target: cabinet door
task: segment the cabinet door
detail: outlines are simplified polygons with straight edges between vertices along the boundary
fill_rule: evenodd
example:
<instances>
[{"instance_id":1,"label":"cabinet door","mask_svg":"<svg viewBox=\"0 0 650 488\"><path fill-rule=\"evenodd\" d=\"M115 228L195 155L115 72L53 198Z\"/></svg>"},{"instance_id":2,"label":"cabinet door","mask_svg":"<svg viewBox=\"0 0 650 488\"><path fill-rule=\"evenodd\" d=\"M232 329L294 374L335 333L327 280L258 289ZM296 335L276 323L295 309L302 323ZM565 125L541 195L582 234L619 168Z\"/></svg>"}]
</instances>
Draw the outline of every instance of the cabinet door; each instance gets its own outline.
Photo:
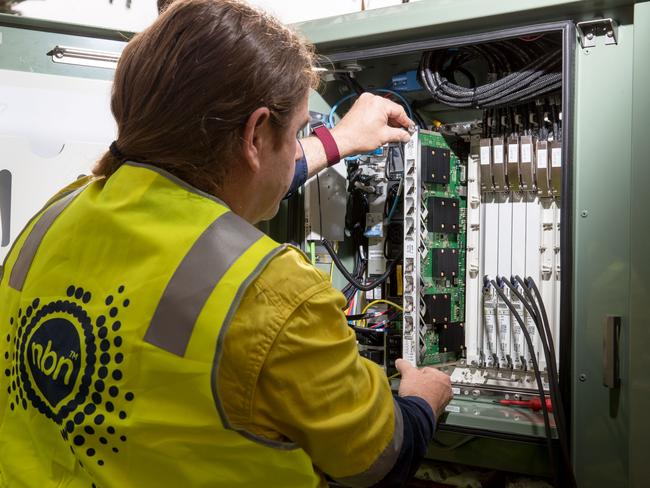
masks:
<instances>
[{"instance_id":1,"label":"cabinet door","mask_svg":"<svg viewBox=\"0 0 650 488\"><path fill-rule=\"evenodd\" d=\"M650 464L647 459L650 448L650 422L647 417L650 410L650 383L648 379L650 368L650 307L647 302L650 295L650 256L648 252L648 244L650 240L650 184L650 139L647 134L650 123L650 31L650 2L635 4L634 17L635 27L634 31L633 92L632 136L631 215L631 242L630 327L630 359L629 363L630 413L630 475L629 486L636 487L647 486L650 475Z\"/></svg>"},{"instance_id":2,"label":"cabinet door","mask_svg":"<svg viewBox=\"0 0 650 488\"><path fill-rule=\"evenodd\" d=\"M630 373L629 367L630 335L629 299L630 293L630 232L631 139L633 102L632 97L636 22L619 25L617 45L598 44L595 48L582 49L578 44L576 57L575 116L575 197L574 201L575 229L574 253L573 420L573 454L578 486L628 487L629 483ZM603 384L607 361L604 349L606 316L617 316L621 318L620 338L618 344L621 386L609 388ZM602 114L608 114L606 128L598 120Z\"/></svg>"}]
</instances>

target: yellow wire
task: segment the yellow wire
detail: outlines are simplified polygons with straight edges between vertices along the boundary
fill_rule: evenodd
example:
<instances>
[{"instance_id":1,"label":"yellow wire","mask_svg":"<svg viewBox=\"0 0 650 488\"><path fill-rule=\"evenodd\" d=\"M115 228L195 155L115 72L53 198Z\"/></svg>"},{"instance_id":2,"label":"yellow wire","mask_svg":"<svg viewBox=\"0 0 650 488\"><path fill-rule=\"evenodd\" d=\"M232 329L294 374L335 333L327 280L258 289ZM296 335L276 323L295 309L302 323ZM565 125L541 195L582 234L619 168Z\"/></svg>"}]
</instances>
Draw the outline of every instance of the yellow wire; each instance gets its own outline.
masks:
<instances>
[{"instance_id":1,"label":"yellow wire","mask_svg":"<svg viewBox=\"0 0 650 488\"><path fill-rule=\"evenodd\" d=\"M384 303L389 305L403 312L404 311L403 307L391 301L382 299L378 299L370 302L366 305L362 311L362 314L365 314L368 310L370 308L375 305L380 303Z\"/></svg>"},{"instance_id":2,"label":"yellow wire","mask_svg":"<svg viewBox=\"0 0 650 488\"><path fill-rule=\"evenodd\" d=\"M364 307L362 311L362 315L365 315L368 310L373 306L377 304L384 303L389 305L403 312L404 311L403 307L391 301L382 299L378 299L370 302ZM364 327L367 326L367 320L364 320L363 325L364 323Z\"/></svg>"},{"instance_id":3,"label":"yellow wire","mask_svg":"<svg viewBox=\"0 0 650 488\"><path fill-rule=\"evenodd\" d=\"M399 376L400 376L401 373L399 372L396 373L388 377L388 380L394 379L395 378Z\"/></svg>"}]
</instances>

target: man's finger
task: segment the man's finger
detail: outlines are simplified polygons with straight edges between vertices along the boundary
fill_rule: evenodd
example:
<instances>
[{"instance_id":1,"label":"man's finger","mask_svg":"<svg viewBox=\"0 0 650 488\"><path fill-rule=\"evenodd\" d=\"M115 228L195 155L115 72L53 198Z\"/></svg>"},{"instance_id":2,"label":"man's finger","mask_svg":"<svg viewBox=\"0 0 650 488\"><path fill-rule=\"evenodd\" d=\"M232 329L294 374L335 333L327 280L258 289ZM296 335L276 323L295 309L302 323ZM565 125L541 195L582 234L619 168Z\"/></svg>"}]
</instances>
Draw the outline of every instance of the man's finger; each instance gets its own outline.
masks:
<instances>
[{"instance_id":1,"label":"man's finger","mask_svg":"<svg viewBox=\"0 0 650 488\"><path fill-rule=\"evenodd\" d=\"M401 358L400 358L395 361L395 366L402 376L403 377L411 372L411 371L417 369L413 366L407 361Z\"/></svg>"},{"instance_id":2,"label":"man's finger","mask_svg":"<svg viewBox=\"0 0 650 488\"><path fill-rule=\"evenodd\" d=\"M388 100L386 100L387 104L387 116L389 125L407 128L415 124L410 120L402 106L398 104Z\"/></svg>"},{"instance_id":3,"label":"man's finger","mask_svg":"<svg viewBox=\"0 0 650 488\"><path fill-rule=\"evenodd\" d=\"M411 136L407 131L401 128L386 128L384 131L384 139L386 143L391 142L401 142L405 143L409 141Z\"/></svg>"}]
</instances>

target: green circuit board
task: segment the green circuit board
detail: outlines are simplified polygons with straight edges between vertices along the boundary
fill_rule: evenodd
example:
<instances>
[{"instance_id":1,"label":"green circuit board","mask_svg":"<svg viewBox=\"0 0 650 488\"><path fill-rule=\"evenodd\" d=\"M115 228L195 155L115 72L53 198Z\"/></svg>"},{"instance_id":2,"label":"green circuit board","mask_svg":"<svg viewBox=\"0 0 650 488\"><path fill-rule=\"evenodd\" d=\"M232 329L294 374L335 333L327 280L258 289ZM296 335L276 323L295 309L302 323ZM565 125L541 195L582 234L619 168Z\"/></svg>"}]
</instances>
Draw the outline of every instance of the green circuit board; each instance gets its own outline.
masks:
<instances>
[{"instance_id":1,"label":"green circuit board","mask_svg":"<svg viewBox=\"0 0 650 488\"><path fill-rule=\"evenodd\" d=\"M457 236L457 239L449 239L448 235L429 233L426 243L428 249L428 255L423 268L423 280L425 284L425 294L450 294L452 304L450 322L463 322L465 315L465 285L466 251L465 232ZM458 268L459 270L457 279L453 280L434 278L433 271L434 249L440 249L438 248L458 250ZM466 227L466 207L461 206L460 215L460 226ZM464 205L463 201L460 205Z\"/></svg>"},{"instance_id":2,"label":"green circuit board","mask_svg":"<svg viewBox=\"0 0 650 488\"><path fill-rule=\"evenodd\" d=\"M438 364L453 361L457 359L457 352L441 352L439 344L439 334L432 332L427 332L425 335L425 353L420 363L421 366Z\"/></svg>"},{"instance_id":3,"label":"green circuit board","mask_svg":"<svg viewBox=\"0 0 650 488\"><path fill-rule=\"evenodd\" d=\"M429 229L425 242L427 249L427 256L421 263L421 273L424 284L425 295L447 296L449 301L449 316L444 316L449 324L463 324L465 317L465 278L466 256L466 220L467 212L465 167L441 134L433 132L420 132L419 137L423 156L430 151L438 156L435 165L439 173L441 163L439 150L443 150L445 155L443 163L449 165L449 173L444 182L423 181L423 204L430 210L427 219L436 219L431 213L430 199L443 199L447 204L451 201L455 208L451 218L456 226L454 231L444 232L439 229ZM441 334L446 325L442 325L428 328L425 334L425 351L421 360L421 364L436 364L457 359L458 351L449 351L441 345ZM442 277L436 264L436 256L441 256L441 252L450 253L454 256L454 271ZM422 164L427 164L423 159Z\"/></svg>"}]
</instances>

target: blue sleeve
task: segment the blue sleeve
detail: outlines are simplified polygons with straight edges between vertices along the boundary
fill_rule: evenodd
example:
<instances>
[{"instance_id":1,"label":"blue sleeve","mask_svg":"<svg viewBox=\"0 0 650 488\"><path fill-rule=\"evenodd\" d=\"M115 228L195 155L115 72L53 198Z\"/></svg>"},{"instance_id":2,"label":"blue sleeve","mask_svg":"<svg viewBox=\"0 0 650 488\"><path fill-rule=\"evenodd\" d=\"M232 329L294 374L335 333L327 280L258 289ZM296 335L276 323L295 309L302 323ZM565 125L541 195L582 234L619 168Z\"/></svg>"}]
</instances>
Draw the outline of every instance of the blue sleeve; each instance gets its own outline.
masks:
<instances>
[{"instance_id":1,"label":"blue sleeve","mask_svg":"<svg viewBox=\"0 0 650 488\"><path fill-rule=\"evenodd\" d=\"M284 199L291 197L306 181L308 176L308 170L307 163L303 149L303 154L301 158L296 161L295 169L293 179L289 189ZM302 149L302 145L298 139L298 142Z\"/></svg>"},{"instance_id":2,"label":"blue sleeve","mask_svg":"<svg viewBox=\"0 0 650 488\"><path fill-rule=\"evenodd\" d=\"M306 159L303 157L296 161L296 165L292 182L288 191L284 198L289 198L306 182L308 174L307 163Z\"/></svg>"},{"instance_id":3,"label":"blue sleeve","mask_svg":"<svg viewBox=\"0 0 650 488\"><path fill-rule=\"evenodd\" d=\"M415 474L425 455L429 444L433 437L435 430L435 416L429 404L421 398L413 396L407 397L394 397L402 413L404 430L402 447L398 458L392 469L382 481L374 486L377 488L395 488L400 487Z\"/></svg>"}]
</instances>

